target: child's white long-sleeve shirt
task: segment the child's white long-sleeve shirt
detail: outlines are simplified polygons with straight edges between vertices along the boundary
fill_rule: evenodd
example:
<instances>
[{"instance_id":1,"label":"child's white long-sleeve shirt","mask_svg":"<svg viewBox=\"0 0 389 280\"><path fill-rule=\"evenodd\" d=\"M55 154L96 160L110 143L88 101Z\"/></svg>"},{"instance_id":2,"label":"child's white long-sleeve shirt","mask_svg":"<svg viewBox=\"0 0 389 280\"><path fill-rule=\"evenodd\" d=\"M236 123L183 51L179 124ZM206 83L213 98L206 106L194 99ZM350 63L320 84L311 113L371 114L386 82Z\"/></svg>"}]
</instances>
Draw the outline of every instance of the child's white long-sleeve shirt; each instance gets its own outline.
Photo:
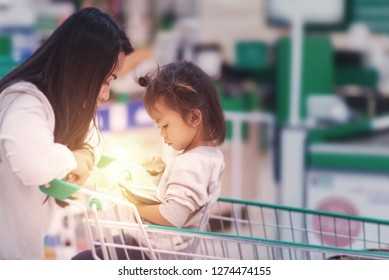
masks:
<instances>
[{"instance_id":1,"label":"child's white long-sleeve shirt","mask_svg":"<svg viewBox=\"0 0 389 280\"><path fill-rule=\"evenodd\" d=\"M222 152L216 147L211 147L201 146L182 154L179 154L167 165L157 189L156 196L164 202L159 206L161 214L176 227L192 228L197 229L200 225L200 214L207 204L212 203L218 198L220 191L221 176L224 169L224 158Z\"/></svg>"},{"instance_id":2,"label":"child's white long-sleeve shirt","mask_svg":"<svg viewBox=\"0 0 389 280\"><path fill-rule=\"evenodd\" d=\"M65 177L68 173L76 168L76 162L72 153L66 146L54 142L54 135L55 119L53 110L47 98L32 83L20 82L10 86L0 94L0 226L0 259L42 259L43 253L44 237L51 223L56 205L51 197L45 204L46 195L41 192L38 186L47 183L56 178L60 179Z\"/></svg>"},{"instance_id":3,"label":"child's white long-sleeve shirt","mask_svg":"<svg viewBox=\"0 0 389 280\"><path fill-rule=\"evenodd\" d=\"M204 230L202 228L208 221L212 203L219 197L221 189L221 177L223 173L225 165L223 154L217 147L209 147L201 146L182 154L178 154L166 167L156 191L156 197L163 202L159 205L159 210L162 216L175 226L184 228ZM184 252L191 249L193 244L193 238L189 236L183 236L179 234L168 235L164 233L150 232L148 237L154 249L159 249L178 252ZM146 241L140 232L137 231L132 234L142 246L146 246ZM169 254L158 254L161 259L170 259L176 257Z\"/></svg>"}]
</instances>

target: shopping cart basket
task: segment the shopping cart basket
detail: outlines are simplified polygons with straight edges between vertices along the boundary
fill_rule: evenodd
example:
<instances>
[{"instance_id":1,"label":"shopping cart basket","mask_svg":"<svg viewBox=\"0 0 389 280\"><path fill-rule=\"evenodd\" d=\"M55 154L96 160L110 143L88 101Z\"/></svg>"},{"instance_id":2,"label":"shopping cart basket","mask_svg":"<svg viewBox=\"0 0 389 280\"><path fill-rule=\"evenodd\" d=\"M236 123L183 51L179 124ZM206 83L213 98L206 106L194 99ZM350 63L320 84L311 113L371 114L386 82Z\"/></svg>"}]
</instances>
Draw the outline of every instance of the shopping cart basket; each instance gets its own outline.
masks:
<instances>
[{"instance_id":1,"label":"shopping cart basket","mask_svg":"<svg viewBox=\"0 0 389 280\"><path fill-rule=\"evenodd\" d=\"M92 253L94 259L118 259L115 248L121 246L114 243L114 237L124 237L124 233L118 223L120 221L126 221L126 231L131 231L136 237L143 236L142 239L146 241L143 246L136 249L143 252L147 251L151 258L155 258L151 245L146 236L145 226L142 221L134 205L112 193L108 194L95 191L59 180L54 180L48 184L40 187L41 191L59 200L66 202L69 206L75 208L71 212L72 215L80 215L82 219L83 232L82 236L86 238ZM102 256L97 255L96 247L101 248ZM124 245L124 238L122 242Z\"/></svg>"},{"instance_id":2,"label":"shopping cart basket","mask_svg":"<svg viewBox=\"0 0 389 280\"><path fill-rule=\"evenodd\" d=\"M358 217L276 205L226 198L219 198L206 228L202 230L175 228L148 224L143 223L133 204L112 196L95 192L60 181L53 181L49 188L41 187L42 191L57 198L66 201L73 207L77 207L84 217L83 222L93 255L97 259L117 259L117 250L128 251L135 250L143 254L144 258L155 259L282 259L335 259L339 258L368 259L389 259L389 255L386 251L389 245L381 235L389 228L389 222L370 218ZM295 220L302 218L306 221L312 219L334 224L333 231L326 232L305 226L300 228L294 226ZM154 245L152 240L158 240L162 235L165 240L171 240L171 246L162 248ZM347 247L328 246L324 241L329 239L338 240L343 245L346 238L349 242ZM137 246L130 245L125 243L126 237L130 234L143 241ZM191 240L185 248L175 247L175 239ZM354 223L358 224L361 232L356 236L352 234ZM67 198L76 193L81 193L84 199L76 200ZM229 211L236 207L242 212L242 217L234 217L234 211ZM345 232L339 233L335 230L340 223L343 231L347 227ZM95 247L101 248L102 256L98 256ZM121 242L114 241L115 237L120 237ZM352 244L363 244L359 248Z\"/></svg>"},{"instance_id":3,"label":"shopping cart basket","mask_svg":"<svg viewBox=\"0 0 389 280\"><path fill-rule=\"evenodd\" d=\"M220 197L213 207L207 223L198 229L175 228L144 223L140 217L134 205L120 196L93 191L58 180L55 180L46 186L41 186L42 191L79 209L83 217L83 223L94 258L103 259L131 258L131 252L137 251L144 259L242 259L295 260L351 258L352 259L389 259L389 221L307 209ZM128 235L137 241L136 245L127 242ZM79 196L78 200L68 199L74 195Z\"/></svg>"},{"instance_id":4,"label":"shopping cart basket","mask_svg":"<svg viewBox=\"0 0 389 280\"><path fill-rule=\"evenodd\" d=\"M241 245L245 242L237 242L234 250L229 251L236 255L226 255L230 258L261 259L335 259L344 256L357 259L389 259L389 221L365 217L353 216L337 213L326 212L309 209L293 207L227 198L219 198L209 222L209 232L217 230L238 237L245 237L249 240L248 244ZM225 209L231 209L227 213Z\"/></svg>"}]
</instances>

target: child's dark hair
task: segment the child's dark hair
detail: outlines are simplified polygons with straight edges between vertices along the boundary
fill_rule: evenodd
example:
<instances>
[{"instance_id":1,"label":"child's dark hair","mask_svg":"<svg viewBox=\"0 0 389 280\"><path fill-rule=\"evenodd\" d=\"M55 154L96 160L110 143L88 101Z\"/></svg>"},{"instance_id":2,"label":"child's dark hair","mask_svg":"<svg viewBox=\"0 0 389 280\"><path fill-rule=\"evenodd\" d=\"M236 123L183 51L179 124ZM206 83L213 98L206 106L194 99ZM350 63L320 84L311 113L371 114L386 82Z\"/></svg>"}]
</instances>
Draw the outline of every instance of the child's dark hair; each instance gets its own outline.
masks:
<instances>
[{"instance_id":1,"label":"child's dark hair","mask_svg":"<svg viewBox=\"0 0 389 280\"><path fill-rule=\"evenodd\" d=\"M211 78L201 69L193 63L184 61L167 64L158 68L155 72L150 73L145 76L138 78L138 83L142 86L146 87L144 99L145 106L148 112L152 111L155 103L161 98L165 101L165 105L178 112L185 119L192 109L199 109L202 113L204 128L209 141L213 141L218 145L223 144L226 134L226 126L223 112L217 90Z\"/></svg>"}]
</instances>

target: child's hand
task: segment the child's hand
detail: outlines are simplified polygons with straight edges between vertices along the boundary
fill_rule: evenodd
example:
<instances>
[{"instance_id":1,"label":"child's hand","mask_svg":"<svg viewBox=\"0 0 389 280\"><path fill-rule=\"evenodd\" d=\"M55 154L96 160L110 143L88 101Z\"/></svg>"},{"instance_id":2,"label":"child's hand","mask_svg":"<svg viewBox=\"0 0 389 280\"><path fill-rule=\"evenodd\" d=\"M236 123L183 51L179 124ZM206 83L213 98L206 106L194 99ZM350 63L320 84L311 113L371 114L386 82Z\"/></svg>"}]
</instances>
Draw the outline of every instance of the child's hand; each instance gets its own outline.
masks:
<instances>
[{"instance_id":1,"label":"child's hand","mask_svg":"<svg viewBox=\"0 0 389 280\"><path fill-rule=\"evenodd\" d=\"M155 176L156 176L164 172L165 168L165 164L160 157L156 156L151 156L153 157L148 157L145 162L142 163L142 165L150 175Z\"/></svg>"}]
</instances>

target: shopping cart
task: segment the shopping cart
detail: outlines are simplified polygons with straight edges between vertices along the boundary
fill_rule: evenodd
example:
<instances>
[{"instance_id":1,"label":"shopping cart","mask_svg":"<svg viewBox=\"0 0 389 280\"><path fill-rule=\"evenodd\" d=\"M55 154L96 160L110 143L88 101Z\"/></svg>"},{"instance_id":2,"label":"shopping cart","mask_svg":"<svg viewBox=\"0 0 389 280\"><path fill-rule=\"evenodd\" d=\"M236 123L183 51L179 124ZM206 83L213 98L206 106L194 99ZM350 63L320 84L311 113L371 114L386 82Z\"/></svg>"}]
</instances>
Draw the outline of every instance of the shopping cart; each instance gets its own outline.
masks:
<instances>
[{"instance_id":1,"label":"shopping cart","mask_svg":"<svg viewBox=\"0 0 389 280\"><path fill-rule=\"evenodd\" d=\"M255 260L259 259L276 260L344 259L389 259L389 221L292 207L221 197L212 207L209 219L197 229L175 228L144 223L134 205L112 191L103 193L76 186L59 180L55 180L46 186L42 186L41 190L47 194L64 201L77 208L83 217L82 222L94 259L131 259L134 251L143 259L242 259ZM68 199L72 196L77 196L78 200ZM129 242L129 237L137 243Z\"/></svg>"}]
</instances>

